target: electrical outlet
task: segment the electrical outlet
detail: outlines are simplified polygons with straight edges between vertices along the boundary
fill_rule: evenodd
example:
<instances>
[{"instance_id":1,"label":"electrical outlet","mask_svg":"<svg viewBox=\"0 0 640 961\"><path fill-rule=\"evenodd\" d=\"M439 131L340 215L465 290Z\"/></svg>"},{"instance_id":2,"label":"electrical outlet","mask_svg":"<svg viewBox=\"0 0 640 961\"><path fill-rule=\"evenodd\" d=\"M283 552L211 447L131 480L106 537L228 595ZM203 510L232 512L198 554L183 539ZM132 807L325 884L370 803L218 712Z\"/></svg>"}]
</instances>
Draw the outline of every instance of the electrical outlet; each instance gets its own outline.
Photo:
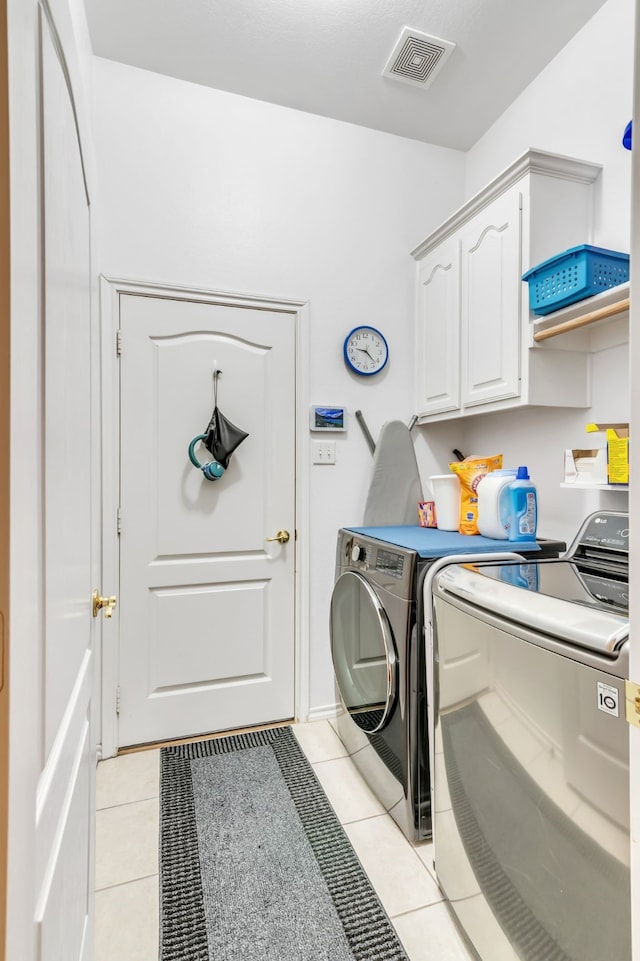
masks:
<instances>
[{"instance_id":1,"label":"electrical outlet","mask_svg":"<svg viewBox=\"0 0 640 961\"><path fill-rule=\"evenodd\" d=\"M335 465L336 461L336 445L335 441L312 441L312 464L318 464Z\"/></svg>"}]
</instances>

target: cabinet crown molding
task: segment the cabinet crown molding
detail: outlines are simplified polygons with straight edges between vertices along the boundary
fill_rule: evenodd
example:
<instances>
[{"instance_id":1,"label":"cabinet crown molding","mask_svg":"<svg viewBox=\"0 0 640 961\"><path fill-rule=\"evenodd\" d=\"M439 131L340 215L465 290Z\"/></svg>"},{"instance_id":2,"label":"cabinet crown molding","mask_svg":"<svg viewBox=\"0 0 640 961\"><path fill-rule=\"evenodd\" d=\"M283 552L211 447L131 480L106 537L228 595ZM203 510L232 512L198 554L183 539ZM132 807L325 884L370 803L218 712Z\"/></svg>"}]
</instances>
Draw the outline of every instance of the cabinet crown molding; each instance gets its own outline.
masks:
<instances>
[{"instance_id":1,"label":"cabinet crown molding","mask_svg":"<svg viewBox=\"0 0 640 961\"><path fill-rule=\"evenodd\" d=\"M491 181L458 209L411 252L413 259L418 260L458 229L460 225L514 184L528 174L547 175L580 183L591 184L597 179L602 170L602 165L536 149L529 148Z\"/></svg>"}]
</instances>

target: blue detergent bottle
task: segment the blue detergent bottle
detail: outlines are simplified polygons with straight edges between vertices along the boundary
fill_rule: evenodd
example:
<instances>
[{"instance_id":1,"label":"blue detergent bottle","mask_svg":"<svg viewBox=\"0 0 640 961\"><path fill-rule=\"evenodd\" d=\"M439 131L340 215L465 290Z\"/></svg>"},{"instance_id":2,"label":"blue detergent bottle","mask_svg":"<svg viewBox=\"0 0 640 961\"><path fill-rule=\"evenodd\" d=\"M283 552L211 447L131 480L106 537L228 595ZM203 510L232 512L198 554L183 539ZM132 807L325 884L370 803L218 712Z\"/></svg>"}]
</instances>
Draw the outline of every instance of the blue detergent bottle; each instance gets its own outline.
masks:
<instances>
[{"instance_id":1,"label":"blue detergent bottle","mask_svg":"<svg viewBox=\"0 0 640 961\"><path fill-rule=\"evenodd\" d=\"M518 466L516 478L502 490L500 498L500 512L510 542L535 541L537 528L537 491L531 480L526 466Z\"/></svg>"}]
</instances>

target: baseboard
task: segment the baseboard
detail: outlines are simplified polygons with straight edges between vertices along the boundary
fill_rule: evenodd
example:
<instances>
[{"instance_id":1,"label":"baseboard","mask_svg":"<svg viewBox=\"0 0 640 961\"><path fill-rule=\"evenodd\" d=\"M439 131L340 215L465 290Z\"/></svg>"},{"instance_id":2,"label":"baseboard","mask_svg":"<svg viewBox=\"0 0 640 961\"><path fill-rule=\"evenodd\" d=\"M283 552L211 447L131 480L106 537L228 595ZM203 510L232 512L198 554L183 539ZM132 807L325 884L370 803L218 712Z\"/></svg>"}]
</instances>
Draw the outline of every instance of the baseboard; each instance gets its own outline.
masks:
<instances>
[{"instance_id":1,"label":"baseboard","mask_svg":"<svg viewBox=\"0 0 640 961\"><path fill-rule=\"evenodd\" d=\"M289 719L282 721L276 721L265 724L220 731L162 741L157 741L124 747L119 749L118 756L122 755L184 744L188 744L206 740L223 738L272 728L289 726L294 722Z\"/></svg>"},{"instance_id":2,"label":"baseboard","mask_svg":"<svg viewBox=\"0 0 640 961\"><path fill-rule=\"evenodd\" d=\"M306 719L309 722L334 718L337 714L339 705L336 703L327 705L311 708Z\"/></svg>"}]
</instances>

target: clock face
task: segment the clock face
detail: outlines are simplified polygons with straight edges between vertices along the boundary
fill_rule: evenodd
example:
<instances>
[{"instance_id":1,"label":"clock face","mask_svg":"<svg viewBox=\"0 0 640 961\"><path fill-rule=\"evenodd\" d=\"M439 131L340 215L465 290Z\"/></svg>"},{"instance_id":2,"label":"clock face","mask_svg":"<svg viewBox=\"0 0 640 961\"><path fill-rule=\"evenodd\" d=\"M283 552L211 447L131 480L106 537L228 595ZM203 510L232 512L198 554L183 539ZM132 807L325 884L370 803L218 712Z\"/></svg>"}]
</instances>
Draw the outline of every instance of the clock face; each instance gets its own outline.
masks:
<instances>
[{"instance_id":1,"label":"clock face","mask_svg":"<svg viewBox=\"0 0 640 961\"><path fill-rule=\"evenodd\" d=\"M379 373L386 365L389 353L388 345L385 338L381 332L371 326L360 326L353 329L347 336L344 343L344 357L346 365L354 372L361 375L369 376Z\"/></svg>"}]
</instances>

